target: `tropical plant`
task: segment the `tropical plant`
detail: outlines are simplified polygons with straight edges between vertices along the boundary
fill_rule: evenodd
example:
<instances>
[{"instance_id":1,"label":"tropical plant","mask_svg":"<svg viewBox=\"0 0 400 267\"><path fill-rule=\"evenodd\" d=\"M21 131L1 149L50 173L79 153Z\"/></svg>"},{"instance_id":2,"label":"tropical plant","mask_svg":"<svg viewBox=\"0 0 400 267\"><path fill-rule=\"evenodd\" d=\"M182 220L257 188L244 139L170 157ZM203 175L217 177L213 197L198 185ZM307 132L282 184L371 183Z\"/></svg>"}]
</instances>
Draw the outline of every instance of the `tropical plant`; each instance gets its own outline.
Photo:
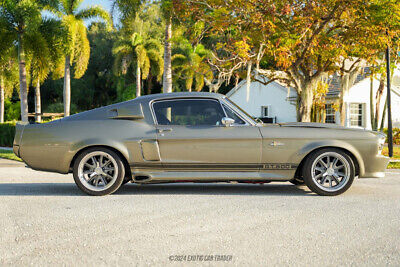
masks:
<instances>
[{"instance_id":1,"label":"tropical plant","mask_svg":"<svg viewBox=\"0 0 400 267\"><path fill-rule=\"evenodd\" d=\"M29 63L26 59L26 51L25 47L30 36L35 34L42 20L41 11L45 8L49 7L52 2L51 0L1 0L0 11L0 38L2 43L1 47L10 47L15 43L18 49L19 82L20 88L21 110L21 117L22 121L28 121L28 103L27 96L28 90L27 83L27 67L29 67Z\"/></svg>"},{"instance_id":2,"label":"tropical plant","mask_svg":"<svg viewBox=\"0 0 400 267\"><path fill-rule=\"evenodd\" d=\"M173 72L174 80L181 79L185 81L185 89L191 92L193 88L196 91L201 91L204 86L204 80L207 79L211 80L213 75L212 71L209 65L206 61L210 53L206 50L202 44L200 44L194 47L190 44L188 40L184 39L178 41L178 47L176 53L172 56L172 60Z\"/></svg>"},{"instance_id":3,"label":"tropical plant","mask_svg":"<svg viewBox=\"0 0 400 267\"><path fill-rule=\"evenodd\" d=\"M12 94L14 88L18 83L18 68L16 63L17 59L15 46L12 45L11 47L4 47L0 48L0 123L3 123L5 120L5 102L8 97Z\"/></svg>"},{"instance_id":4,"label":"tropical plant","mask_svg":"<svg viewBox=\"0 0 400 267\"><path fill-rule=\"evenodd\" d=\"M63 60L62 53L62 44L63 30L59 21L52 19L44 19L34 34L27 36L27 47L29 51L30 65L30 70L32 85L35 89L35 122L41 122L41 100L40 85L48 76L50 72L54 70L61 65Z\"/></svg>"},{"instance_id":5,"label":"tropical plant","mask_svg":"<svg viewBox=\"0 0 400 267\"><path fill-rule=\"evenodd\" d=\"M163 62L160 52L162 49L161 45L156 39L149 39L145 40L139 33L136 32L127 38L122 38L117 41L113 49L113 53L116 55L115 64L115 70L119 73L126 74L130 66L134 66L136 74L136 97L141 96L141 81L147 79L150 73L157 77L160 79L163 72L162 62Z\"/></svg>"},{"instance_id":6,"label":"tropical plant","mask_svg":"<svg viewBox=\"0 0 400 267\"><path fill-rule=\"evenodd\" d=\"M108 12L103 9L99 6L93 6L85 8L78 8L83 1L84 0L62 0L56 7L51 10L58 18L60 18L65 29L67 37L64 43L64 54L65 58L64 71L64 86L63 90L64 106L64 116L70 116L71 90L71 65L74 65L74 78L81 78L87 69L90 55L90 48L89 41L87 37L87 29L83 21L94 18L100 18L106 22L109 27L112 23Z\"/></svg>"}]
</instances>

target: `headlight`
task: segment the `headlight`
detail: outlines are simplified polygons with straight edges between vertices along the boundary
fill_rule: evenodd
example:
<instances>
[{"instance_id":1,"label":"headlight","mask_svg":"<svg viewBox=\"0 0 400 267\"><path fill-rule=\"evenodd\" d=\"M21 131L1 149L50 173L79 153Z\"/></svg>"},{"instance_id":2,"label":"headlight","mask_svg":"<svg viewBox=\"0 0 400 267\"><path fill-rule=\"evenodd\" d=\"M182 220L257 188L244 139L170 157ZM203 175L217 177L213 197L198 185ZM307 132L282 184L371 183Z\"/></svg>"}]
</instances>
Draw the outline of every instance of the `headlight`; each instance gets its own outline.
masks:
<instances>
[{"instance_id":1,"label":"headlight","mask_svg":"<svg viewBox=\"0 0 400 267\"><path fill-rule=\"evenodd\" d=\"M382 150L383 150L385 143L385 139L387 138L379 138L378 145L378 153L381 154L382 154Z\"/></svg>"}]
</instances>

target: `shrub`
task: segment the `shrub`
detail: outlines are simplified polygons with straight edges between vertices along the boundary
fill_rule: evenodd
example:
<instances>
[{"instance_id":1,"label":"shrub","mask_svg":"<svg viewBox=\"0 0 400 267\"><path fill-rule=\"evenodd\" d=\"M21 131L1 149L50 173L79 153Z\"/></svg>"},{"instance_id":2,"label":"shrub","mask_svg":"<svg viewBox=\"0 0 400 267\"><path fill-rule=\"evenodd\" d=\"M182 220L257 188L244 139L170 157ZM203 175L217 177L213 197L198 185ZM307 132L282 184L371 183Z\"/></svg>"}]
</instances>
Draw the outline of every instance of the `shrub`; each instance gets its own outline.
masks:
<instances>
[{"instance_id":1,"label":"shrub","mask_svg":"<svg viewBox=\"0 0 400 267\"><path fill-rule=\"evenodd\" d=\"M14 103L12 102L8 99L6 99L4 105L5 103L5 121L15 121L20 120L21 111L20 108L20 103L19 101Z\"/></svg>"},{"instance_id":2,"label":"shrub","mask_svg":"<svg viewBox=\"0 0 400 267\"><path fill-rule=\"evenodd\" d=\"M393 143L397 145L400 145L400 128L393 128ZM387 128L384 128L384 132L387 136L388 130ZM388 142L388 138L386 138L386 143Z\"/></svg>"},{"instance_id":3,"label":"shrub","mask_svg":"<svg viewBox=\"0 0 400 267\"><path fill-rule=\"evenodd\" d=\"M64 111L64 104L62 103L52 103L54 104L50 104L45 110L46 113L63 113ZM70 109L70 113L73 114L78 113L78 110L76 105L72 103L71 104Z\"/></svg>"},{"instance_id":4,"label":"shrub","mask_svg":"<svg viewBox=\"0 0 400 267\"><path fill-rule=\"evenodd\" d=\"M8 123L4 123L0 124L0 146L12 147L15 134L15 122L6 122Z\"/></svg>"}]
</instances>

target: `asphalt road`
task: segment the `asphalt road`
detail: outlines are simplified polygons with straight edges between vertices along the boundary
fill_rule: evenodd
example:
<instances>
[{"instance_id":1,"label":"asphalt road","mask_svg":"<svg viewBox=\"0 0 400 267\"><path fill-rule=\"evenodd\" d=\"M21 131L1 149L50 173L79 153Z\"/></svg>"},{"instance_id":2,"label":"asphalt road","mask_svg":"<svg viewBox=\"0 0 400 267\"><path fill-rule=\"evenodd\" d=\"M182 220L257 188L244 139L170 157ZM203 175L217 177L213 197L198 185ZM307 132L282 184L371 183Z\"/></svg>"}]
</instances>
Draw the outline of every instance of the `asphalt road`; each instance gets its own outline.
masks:
<instances>
[{"instance_id":1,"label":"asphalt road","mask_svg":"<svg viewBox=\"0 0 400 267\"><path fill-rule=\"evenodd\" d=\"M137 186L130 183L113 195L105 197L89 197L78 191L70 175L61 175L34 171L9 161L0 160L0 265L133 265L160 265L171 264L178 265L198 263L209 265L309 265L400 265L400 172L389 171L384 179L358 179L346 194L335 197L322 197L314 195L304 187L298 187L285 183L258 185L222 184L186 184ZM220 259L214 255L224 255Z\"/></svg>"}]
</instances>

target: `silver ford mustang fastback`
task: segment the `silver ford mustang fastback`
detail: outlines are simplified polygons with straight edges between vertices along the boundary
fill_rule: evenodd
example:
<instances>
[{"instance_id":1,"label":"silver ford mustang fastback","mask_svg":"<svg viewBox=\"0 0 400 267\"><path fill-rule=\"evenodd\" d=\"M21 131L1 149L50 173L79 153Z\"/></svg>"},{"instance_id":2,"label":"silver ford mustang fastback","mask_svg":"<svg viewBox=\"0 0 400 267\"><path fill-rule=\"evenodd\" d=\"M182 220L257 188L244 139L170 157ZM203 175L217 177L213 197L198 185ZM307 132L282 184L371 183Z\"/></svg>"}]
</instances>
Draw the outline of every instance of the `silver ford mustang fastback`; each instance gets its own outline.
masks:
<instances>
[{"instance_id":1,"label":"silver ford mustang fastback","mask_svg":"<svg viewBox=\"0 0 400 267\"><path fill-rule=\"evenodd\" d=\"M389 159L381 154L384 143L385 136L379 133L360 129L354 129L326 124L305 123L265 124L259 123L223 95L211 93L173 93L143 96L133 100L96 109L44 124L18 124L13 147L14 152L32 169L66 174L72 172L75 182L80 189L91 195L105 195L113 193L124 183L204 182L228 182L267 183L273 181L289 181L295 184L305 183L312 191L320 195L337 195L346 191L351 185L355 177L383 177Z\"/></svg>"}]
</instances>

